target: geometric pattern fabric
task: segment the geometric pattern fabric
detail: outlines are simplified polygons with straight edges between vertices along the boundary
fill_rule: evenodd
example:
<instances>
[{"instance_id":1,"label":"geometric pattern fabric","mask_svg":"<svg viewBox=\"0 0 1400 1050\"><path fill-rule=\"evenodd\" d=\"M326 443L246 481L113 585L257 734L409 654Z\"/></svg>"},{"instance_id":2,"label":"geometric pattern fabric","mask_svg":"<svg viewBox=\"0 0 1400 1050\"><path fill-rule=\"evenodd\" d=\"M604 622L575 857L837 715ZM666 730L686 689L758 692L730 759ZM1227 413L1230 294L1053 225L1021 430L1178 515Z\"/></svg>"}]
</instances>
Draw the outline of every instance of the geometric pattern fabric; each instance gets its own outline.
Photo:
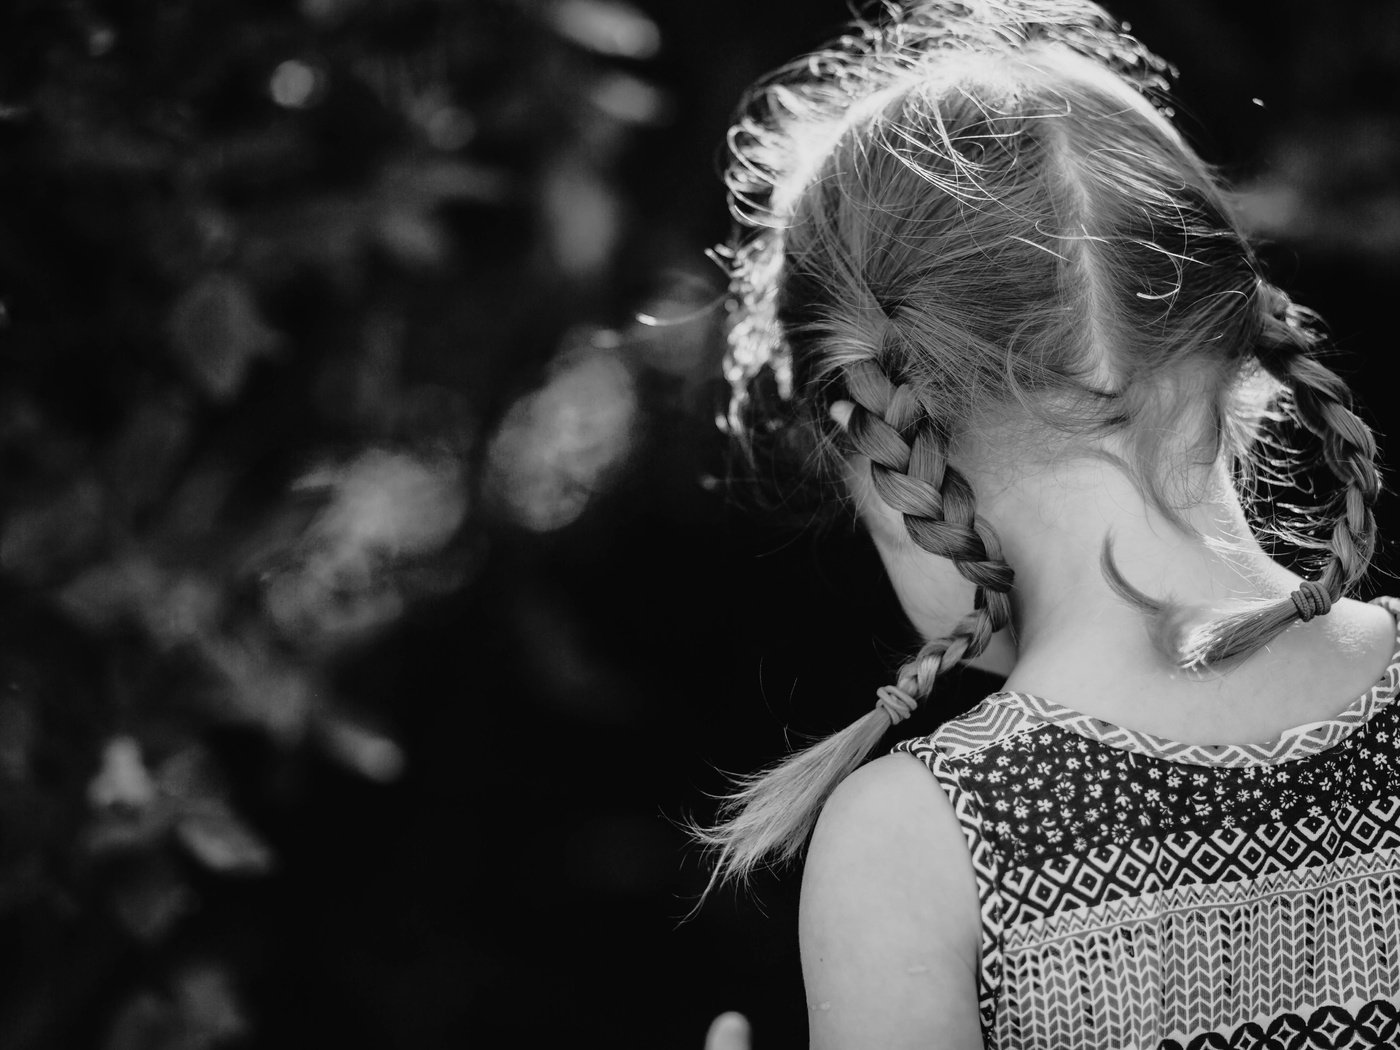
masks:
<instances>
[{"instance_id":1,"label":"geometric pattern fabric","mask_svg":"<svg viewBox=\"0 0 1400 1050\"><path fill-rule=\"evenodd\" d=\"M1122 845L1104 842L1082 856L1062 855L1038 865L1026 865L1008 869L1000 882L1005 905L1004 921L1008 925L1102 902L1135 897L1175 886L1227 884L1279 873L1301 872L1300 879L1312 868L1400 847L1400 796L1383 796L1365 808L1339 806L1329 819L1308 817L1296 824L1273 822L1250 828L1221 829L1209 834L1182 831L1168 836L1138 838Z\"/></svg>"},{"instance_id":2,"label":"geometric pattern fabric","mask_svg":"<svg viewBox=\"0 0 1400 1050\"><path fill-rule=\"evenodd\" d=\"M1302 726L1260 745L1190 746L1123 729L1027 694L999 692L929 735L896 746L925 761L953 805L974 863L982 921L979 1005L987 1050L1278 1048L1400 1047L1400 629L1400 600L1376 599L1397 618L1396 653L1381 680L1334 719Z\"/></svg>"},{"instance_id":3,"label":"geometric pattern fabric","mask_svg":"<svg viewBox=\"0 0 1400 1050\"><path fill-rule=\"evenodd\" d=\"M1158 1050L1311 1050L1318 1048L1381 1048L1392 1050L1400 1045L1400 1009L1392 1000L1378 999L1362 1004L1354 1010L1336 1006L1321 1007L1305 1016L1291 1012L1284 1012L1265 1024L1247 1021L1228 1036L1212 1032L1200 1034L1187 1042L1167 1038L1159 1044Z\"/></svg>"}]
</instances>

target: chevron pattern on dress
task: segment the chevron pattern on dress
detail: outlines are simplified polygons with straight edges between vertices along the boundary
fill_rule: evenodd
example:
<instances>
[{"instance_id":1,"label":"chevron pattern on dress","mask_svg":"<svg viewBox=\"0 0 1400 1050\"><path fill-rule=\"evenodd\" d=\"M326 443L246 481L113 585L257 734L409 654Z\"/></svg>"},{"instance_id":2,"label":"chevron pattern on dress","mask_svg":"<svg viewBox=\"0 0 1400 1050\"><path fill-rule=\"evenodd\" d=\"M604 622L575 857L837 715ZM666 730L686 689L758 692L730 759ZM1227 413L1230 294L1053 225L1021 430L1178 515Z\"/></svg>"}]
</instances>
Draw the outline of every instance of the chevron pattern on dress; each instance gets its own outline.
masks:
<instances>
[{"instance_id":1,"label":"chevron pattern on dress","mask_svg":"<svg viewBox=\"0 0 1400 1050\"><path fill-rule=\"evenodd\" d=\"M1041 721L1063 726L1078 734L1121 749L1169 761L1200 766L1238 766L1296 761L1333 747L1371 719L1377 711L1395 702L1400 688L1400 600L1387 596L1373 600L1397 618L1397 635L1393 655L1382 679L1345 709L1329 719L1291 729L1274 740L1258 744L1199 745L1181 743L1125 728L1091 717L1034 694L1003 691L987 699L1002 702L1010 700Z\"/></svg>"},{"instance_id":2,"label":"chevron pattern on dress","mask_svg":"<svg viewBox=\"0 0 1400 1050\"><path fill-rule=\"evenodd\" d=\"M1270 1020L1298 1013L1301 1004L1342 1004L1400 996L1400 853L1390 850L1386 856L1352 858L1330 873L1314 868L1291 882L1284 873L1264 879L1256 886L1198 886L1054 917L1029 930L1008 931L1002 954L1002 987L995 1044L998 1050L1159 1045L1165 1032L1181 1046L1264 1046L1210 1034L1199 1044L1186 1033L1241 1033L1252 1022L1268 1032ZM1285 1046L1371 1046L1352 1033L1341 1042L1327 1042L1317 1025L1302 1028L1314 1041Z\"/></svg>"},{"instance_id":3,"label":"chevron pattern on dress","mask_svg":"<svg viewBox=\"0 0 1400 1050\"><path fill-rule=\"evenodd\" d=\"M984 700L962 715L940 726L930 737L932 745L942 749L949 758L962 758L1003 742L1019 733L1038 726L1041 722L1013 704L998 701L994 696Z\"/></svg>"},{"instance_id":4,"label":"chevron pattern on dress","mask_svg":"<svg viewBox=\"0 0 1400 1050\"><path fill-rule=\"evenodd\" d=\"M1028 713L1045 722L1062 726L1078 734L1121 749L1168 761L1188 764L1235 767L1260 763L1269 764L1290 761L1331 748L1349 736L1378 710L1394 702L1400 678L1392 666L1384 683L1378 685L1334 718L1291 730L1272 741L1259 744L1230 744L1212 745L1180 743L1123 727L1073 711L1031 694L998 694L1002 697L1014 697Z\"/></svg>"}]
</instances>

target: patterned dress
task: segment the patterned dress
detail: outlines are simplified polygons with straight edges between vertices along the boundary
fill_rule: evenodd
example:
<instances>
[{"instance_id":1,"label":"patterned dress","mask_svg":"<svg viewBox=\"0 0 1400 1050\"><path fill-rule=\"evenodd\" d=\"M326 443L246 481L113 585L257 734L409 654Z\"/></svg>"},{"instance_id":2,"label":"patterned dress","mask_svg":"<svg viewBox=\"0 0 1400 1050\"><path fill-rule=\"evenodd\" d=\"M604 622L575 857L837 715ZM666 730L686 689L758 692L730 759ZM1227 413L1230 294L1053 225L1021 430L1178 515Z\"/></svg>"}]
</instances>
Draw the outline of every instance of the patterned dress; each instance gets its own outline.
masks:
<instances>
[{"instance_id":1,"label":"patterned dress","mask_svg":"<svg viewBox=\"0 0 1400 1050\"><path fill-rule=\"evenodd\" d=\"M1293 728L1274 741L1257 745L1186 745L1121 728L1025 693L998 692L930 735L898 744L928 765L955 808L972 855L981 902L982 936L979 1006L987 1050L1166 1050L1400 1047L1400 635L1382 680L1333 718ZM1379 603L1400 619L1400 599L1380 598Z\"/></svg>"}]
</instances>

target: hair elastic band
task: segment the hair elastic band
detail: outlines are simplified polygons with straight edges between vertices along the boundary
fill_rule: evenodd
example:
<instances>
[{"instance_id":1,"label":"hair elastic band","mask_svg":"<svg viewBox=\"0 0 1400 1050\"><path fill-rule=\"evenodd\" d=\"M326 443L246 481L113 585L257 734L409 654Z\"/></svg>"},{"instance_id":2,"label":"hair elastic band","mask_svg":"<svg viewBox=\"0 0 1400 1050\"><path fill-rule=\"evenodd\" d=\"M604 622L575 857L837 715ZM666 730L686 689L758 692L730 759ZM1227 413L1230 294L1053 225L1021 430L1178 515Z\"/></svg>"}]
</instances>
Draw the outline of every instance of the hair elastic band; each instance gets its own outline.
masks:
<instances>
[{"instance_id":1,"label":"hair elastic band","mask_svg":"<svg viewBox=\"0 0 1400 1050\"><path fill-rule=\"evenodd\" d=\"M884 710L890 719L892 725L896 725L908 718L917 706L918 701L894 685L884 685L877 690L877 708Z\"/></svg>"},{"instance_id":2,"label":"hair elastic band","mask_svg":"<svg viewBox=\"0 0 1400 1050\"><path fill-rule=\"evenodd\" d=\"M1301 622L1308 622L1316 616L1328 614L1332 606L1332 599L1326 588L1316 581L1303 581L1297 589L1291 593L1290 597L1297 610Z\"/></svg>"}]
</instances>

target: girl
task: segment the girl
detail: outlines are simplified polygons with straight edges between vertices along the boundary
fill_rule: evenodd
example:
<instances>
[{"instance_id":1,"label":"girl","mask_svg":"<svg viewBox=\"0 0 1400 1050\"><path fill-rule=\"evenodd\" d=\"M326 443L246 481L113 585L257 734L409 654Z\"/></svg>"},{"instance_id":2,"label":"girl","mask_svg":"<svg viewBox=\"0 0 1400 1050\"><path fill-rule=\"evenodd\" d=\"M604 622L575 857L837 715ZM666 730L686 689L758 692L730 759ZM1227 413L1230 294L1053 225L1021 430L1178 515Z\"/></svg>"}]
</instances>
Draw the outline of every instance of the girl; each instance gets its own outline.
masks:
<instances>
[{"instance_id":1,"label":"girl","mask_svg":"<svg viewBox=\"0 0 1400 1050\"><path fill-rule=\"evenodd\" d=\"M1217 180L1173 127L1163 96L1165 65L1085 0L909 1L759 84L732 133L728 184L740 233L722 254L732 273L729 373L737 392L731 416L759 453L786 455L848 500L873 538L905 610L927 641L854 724L743 783L704 838L718 859L713 884L807 850L799 926L814 1048L1342 1047L1400 1045L1400 738L1398 601L1345 598L1366 570L1375 544L1376 446L1341 380L1321 362L1315 319L1266 279ZM940 674L964 661L1006 673L1005 688L932 733L862 766L887 729L937 697ZM1314 469L1331 487L1307 522L1253 516L1252 482ZM1290 569L1272 559L1258 537L1266 530L1302 549Z\"/></svg>"}]
</instances>

